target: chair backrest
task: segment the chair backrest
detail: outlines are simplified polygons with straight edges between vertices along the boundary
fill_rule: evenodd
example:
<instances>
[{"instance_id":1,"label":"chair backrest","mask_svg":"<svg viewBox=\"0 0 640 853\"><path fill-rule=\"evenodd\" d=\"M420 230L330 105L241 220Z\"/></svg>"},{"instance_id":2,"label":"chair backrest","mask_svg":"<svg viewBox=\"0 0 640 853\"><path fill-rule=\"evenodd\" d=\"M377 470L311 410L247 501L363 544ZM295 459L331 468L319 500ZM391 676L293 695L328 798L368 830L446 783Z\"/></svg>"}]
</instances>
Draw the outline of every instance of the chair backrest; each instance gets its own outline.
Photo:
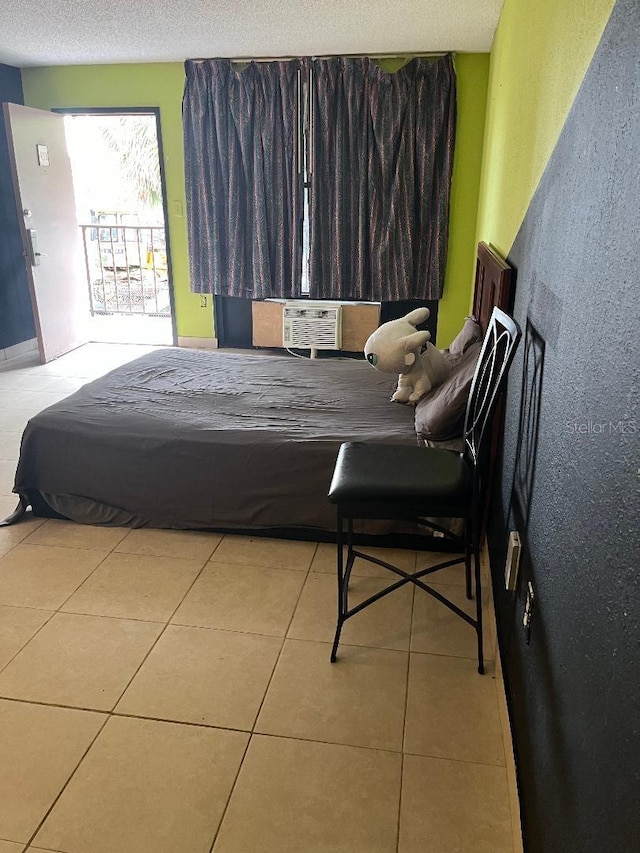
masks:
<instances>
[{"instance_id":1,"label":"chair backrest","mask_svg":"<svg viewBox=\"0 0 640 853\"><path fill-rule=\"evenodd\" d=\"M494 306L487 328L472 382L467 403L463 436L465 444L464 453L473 466L477 469L485 442L490 438L493 415L501 388L505 380L521 336L521 331L516 321L500 309Z\"/></svg>"}]
</instances>

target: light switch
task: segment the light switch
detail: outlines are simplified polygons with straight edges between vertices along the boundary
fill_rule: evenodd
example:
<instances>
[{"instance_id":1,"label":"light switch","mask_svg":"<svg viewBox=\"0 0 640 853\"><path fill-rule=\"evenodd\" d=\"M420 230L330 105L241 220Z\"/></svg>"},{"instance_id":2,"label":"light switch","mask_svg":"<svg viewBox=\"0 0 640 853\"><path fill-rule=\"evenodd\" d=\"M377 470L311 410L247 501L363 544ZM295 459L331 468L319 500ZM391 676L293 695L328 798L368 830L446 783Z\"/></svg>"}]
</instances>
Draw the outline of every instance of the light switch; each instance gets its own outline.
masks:
<instances>
[{"instance_id":1,"label":"light switch","mask_svg":"<svg viewBox=\"0 0 640 853\"><path fill-rule=\"evenodd\" d=\"M505 584L506 590L512 592L516 590L521 551L521 543L518 531L510 531L505 568Z\"/></svg>"}]
</instances>

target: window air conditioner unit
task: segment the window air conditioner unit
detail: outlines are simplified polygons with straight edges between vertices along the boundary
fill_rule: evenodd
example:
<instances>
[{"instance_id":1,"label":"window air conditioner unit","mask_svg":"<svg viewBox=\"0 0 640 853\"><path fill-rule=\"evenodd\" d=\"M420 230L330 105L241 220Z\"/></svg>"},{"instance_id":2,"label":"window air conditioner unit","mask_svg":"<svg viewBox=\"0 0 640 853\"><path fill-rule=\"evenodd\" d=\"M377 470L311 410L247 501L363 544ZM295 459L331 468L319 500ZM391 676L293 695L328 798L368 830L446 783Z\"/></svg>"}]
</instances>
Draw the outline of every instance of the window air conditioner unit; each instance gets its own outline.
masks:
<instances>
[{"instance_id":1,"label":"window air conditioner unit","mask_svg":"<svg viewBox=\"0 0 640 853\"><path fill-rule=\"evenodd\" d=\"M341 346L341 317L342 305L337 303L300 300L285 302L283 312L283 347L292 348L310 349L313 357L316 350L339 350Z\"/></svg>"}]
</instances>

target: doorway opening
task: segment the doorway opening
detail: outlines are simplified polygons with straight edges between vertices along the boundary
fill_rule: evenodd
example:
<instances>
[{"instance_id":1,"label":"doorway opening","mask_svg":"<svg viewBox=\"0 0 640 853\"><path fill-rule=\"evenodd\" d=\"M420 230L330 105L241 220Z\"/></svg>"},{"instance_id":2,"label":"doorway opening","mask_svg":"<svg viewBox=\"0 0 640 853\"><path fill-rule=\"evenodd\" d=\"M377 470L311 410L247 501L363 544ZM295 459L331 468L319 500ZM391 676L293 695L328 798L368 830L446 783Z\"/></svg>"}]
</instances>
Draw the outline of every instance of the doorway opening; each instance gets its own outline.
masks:
<instances>
[{"instance_id":1,"label":"doorway opening","mask_svg":"<svg viewBox=\"0 0 640 853\"><path fill-rule=\"evenodd\" d=\"M76 210L81 235L91 316L88 325L88 340L104 343L175 344L175 327L166 206L158 111L105 109L65 112L65 132L73 176Z\"/></svg>"}]
</instances>

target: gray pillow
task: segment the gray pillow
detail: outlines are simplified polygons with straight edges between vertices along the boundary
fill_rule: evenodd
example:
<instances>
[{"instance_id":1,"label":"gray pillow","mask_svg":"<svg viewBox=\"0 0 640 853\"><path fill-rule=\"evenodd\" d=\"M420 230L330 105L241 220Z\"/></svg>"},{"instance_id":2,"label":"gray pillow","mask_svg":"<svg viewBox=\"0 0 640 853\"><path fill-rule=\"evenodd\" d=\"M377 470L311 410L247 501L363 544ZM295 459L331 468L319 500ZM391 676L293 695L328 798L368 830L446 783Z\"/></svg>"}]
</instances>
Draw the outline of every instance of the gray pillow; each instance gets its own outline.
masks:
<instances>
[{"instance_id":1,"label":"gray pillow","mask_svg":"<svg viewBox=\"0 0 640 853\"><path fill-rule=\"evenodd\" d=\"M464 353L448 356L453 368L451 376L442 384L434 388L417 402L415 413L415 429L419 439L442 441L460 437L462 432L467 401L474 372L481 348L481 342L469 344Z\"/></svg>"},{"instance_id":2,"label":"gray pillow","mask_svg":"<svg viewBox=\"0 0 640 853\"><path fill-rule=\"evenodd\" d=\"M455 354L464 354L471 345L482 340L482 331L480 325L473 316L466 318L462 328L456 337L449 346L449 352Z\"/></svg>"}]
</instances>

